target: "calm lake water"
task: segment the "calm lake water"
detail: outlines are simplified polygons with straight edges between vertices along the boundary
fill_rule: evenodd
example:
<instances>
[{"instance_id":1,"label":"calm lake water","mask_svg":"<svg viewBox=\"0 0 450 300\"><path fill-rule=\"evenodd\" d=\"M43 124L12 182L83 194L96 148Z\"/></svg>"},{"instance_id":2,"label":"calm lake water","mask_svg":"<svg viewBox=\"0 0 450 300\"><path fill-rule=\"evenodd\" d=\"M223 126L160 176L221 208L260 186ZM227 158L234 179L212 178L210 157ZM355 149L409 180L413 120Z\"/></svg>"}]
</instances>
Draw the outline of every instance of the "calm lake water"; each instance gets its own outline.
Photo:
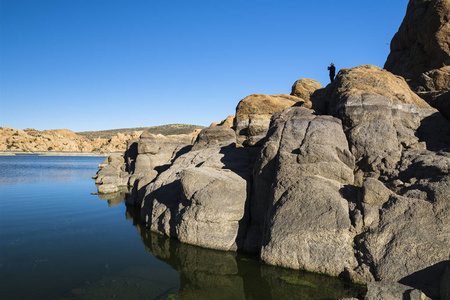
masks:
<instances>
[{"instance_id":1,"label":"calm lake water","mask_svg":"<svg viewBox=\"0 0 450 300\"><path fill-rule=\"evenodd\" d=\"M269 266L259 263L256 258L240 254L204 249L180 243L172 239L151 233L133 224L132 211L128 211L124 203L125 194L118 193L103 199L94 194L97 190L94 182L91 178L97 170L97 166L105 158L97 157L73 157L12 156L0 158L0 299L212 299L336 299L344 297L362 297L366 289L331 277Z\"/></svg>"}]
</instances>

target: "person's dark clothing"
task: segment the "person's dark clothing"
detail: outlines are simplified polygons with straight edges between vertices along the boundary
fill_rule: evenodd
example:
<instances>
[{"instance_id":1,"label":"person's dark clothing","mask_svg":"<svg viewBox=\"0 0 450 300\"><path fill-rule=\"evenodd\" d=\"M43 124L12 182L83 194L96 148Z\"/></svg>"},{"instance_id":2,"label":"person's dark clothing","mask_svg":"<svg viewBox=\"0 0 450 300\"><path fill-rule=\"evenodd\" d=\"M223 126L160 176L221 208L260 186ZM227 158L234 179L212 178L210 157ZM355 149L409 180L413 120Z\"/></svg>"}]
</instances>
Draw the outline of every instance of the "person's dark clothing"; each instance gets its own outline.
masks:
<instances>
[{"instance_id":1,"label":"person's dark clothing","mask_svg":"<svg viewBox=\"0 0 450 300\"><path fill-rule=\"evenodd\" d=\"M328 67L330 79L332 83L334 81L335 73L335 67L336 66L332 65Z\"/></svg>"}]
</instances>

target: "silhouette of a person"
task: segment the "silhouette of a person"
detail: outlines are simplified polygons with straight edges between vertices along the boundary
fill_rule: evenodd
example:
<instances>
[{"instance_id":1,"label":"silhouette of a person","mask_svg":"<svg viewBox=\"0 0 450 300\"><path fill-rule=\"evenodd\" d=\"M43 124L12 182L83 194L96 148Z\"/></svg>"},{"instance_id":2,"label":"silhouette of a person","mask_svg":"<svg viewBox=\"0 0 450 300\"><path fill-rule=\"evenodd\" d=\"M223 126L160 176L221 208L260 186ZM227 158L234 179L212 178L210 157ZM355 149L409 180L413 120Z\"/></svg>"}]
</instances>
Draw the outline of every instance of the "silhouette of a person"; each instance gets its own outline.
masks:
<instances>
[{"instance_id":1,"label":"silhouette of a person","mask_svg":"<svg viewBox=\"0 0 450 300\"><path fill-rule=\"evenodd\" d=\"M334 81L335 73L335 69L336 69L333 63L330 63L332 64L328 67L330 79L331 83L332 82Z\"/></svg>"}]
</instances>

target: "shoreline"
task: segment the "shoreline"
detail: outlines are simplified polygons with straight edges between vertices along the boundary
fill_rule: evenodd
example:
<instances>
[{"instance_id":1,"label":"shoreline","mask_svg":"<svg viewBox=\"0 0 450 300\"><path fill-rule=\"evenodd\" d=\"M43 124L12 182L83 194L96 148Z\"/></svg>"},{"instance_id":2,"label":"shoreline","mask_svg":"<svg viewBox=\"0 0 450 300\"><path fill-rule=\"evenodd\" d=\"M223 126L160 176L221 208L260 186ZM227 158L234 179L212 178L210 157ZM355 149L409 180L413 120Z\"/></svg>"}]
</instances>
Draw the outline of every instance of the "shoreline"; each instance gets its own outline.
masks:
<instances>
[{"instance_id":1,"label":"shoreline","mask_svg":"<svg viewBox=\"0 0 450 300\"><path fill-rule=\"evenodd\" d=\"M120 153L118 152L104 152L100 153L92 152L75 152L53 151L36 151L32 152L14 151L0 151L0 156L28 156L32 155L41 156L78 156L83 157L81 156L90 157L88 156L95 157L106 157L113 153Z\"/></svg>"}]
</instances>

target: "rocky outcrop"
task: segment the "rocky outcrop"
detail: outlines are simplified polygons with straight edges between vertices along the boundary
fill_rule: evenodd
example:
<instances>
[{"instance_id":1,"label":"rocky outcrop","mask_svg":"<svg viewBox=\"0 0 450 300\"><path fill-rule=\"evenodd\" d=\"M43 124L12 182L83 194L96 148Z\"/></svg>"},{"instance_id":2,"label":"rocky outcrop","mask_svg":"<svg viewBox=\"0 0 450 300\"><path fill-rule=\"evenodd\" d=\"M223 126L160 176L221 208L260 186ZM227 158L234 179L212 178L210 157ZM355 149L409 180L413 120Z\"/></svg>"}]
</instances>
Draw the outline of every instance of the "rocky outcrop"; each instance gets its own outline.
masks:
<instances>
[{"instance_id":1,"label":"rocky outcrop","mask_svg":"<svg viewBox=\"0 0 450 300\"><path fill-rule=\"evenodd\" d=\"M127 140L138 137L143 132L135 132L131 134L126 134L118 133L110 139L100 138L96 138L90 139L84 136L79 135L69 130L65 129L38 131L34 129L17 130L6 127L0 128L0 151L44 152L48 151L53 152L91 152L108 153L126 150Z\"/></svg>"},{"instance_id":2,"label":"rocky outcrop","mask_svg":"<svg viewBox=\"0 0 450 300\"><path fill-rule=\"evenodd\" d=\"M101 168L93 178L96 182L99 194L115 193L120 191L120 187L127 186L129 175L126 171L124 158L123 154L112 154L107 157L103 163L98 166Z\"/></svg>"},{"instance_id":3,"label":"rocky outcrop","mask_svg":"<svg viewBox=\"0 0 450 300\"><path fill-rule=\"evenodd\" d=\"M193 147L193 150L197 150L203 148L209 147L215 145L225 146L231 144L236 143L236 136L235 132L231 127L223 126L213 126L208 128L202 129L197 137L197 138Z\"/></svg>"},{"instance_id":4,"label":"rocky outcrop","mask_svg":"<svg viewBox=\"0 0 450 300\"><path fill-rule=\"evenodd\" d=\"M436 298L445 293L450 244L450 124L442 115L414 93L403 78L374 66L366 65L340 71L334 82L323 89L315 90L310 98L312 108L304 107L305 101L293 96L277 96L257 95L249 96L238 104L234 127L215 124L201 131L192 145L184 146L146 134L137 142L131 143L123 159L125 166L112 169L113 159L106 170L117 175L125 169L131 177L136 174L137 197L130 197L128 204L140 208L140 216L150 230L194 245L223 250L242 250L258 254L263 261L269 264L324 273L362 282L382 282L373 287L368 299L409 295Z\"/></svg>"},{"instance_id":5,"label":"rocky outcrop","mask_svg":"<svg viewBox=\"0 0 450 300\"><path fill-rule=\"evenodd\" d=\"M93 178L95 178L99 193L111 193L119 191L122 186L135 186L136 196L143 198L143 193L142 189L157 177L158 173L166 169L173 159L190 149L196 137L195 133L187 135L175 135L171 136L155 135L144 131L138 139L129 139L127 149L123 154L114 154L109 156L105 162L100 165L101 168Z\"/></svg>"},{"instance_id":6,"label":"rocky outcrop","mask_svg":"<svg viewBox=\"0 0 450 300\"><path fill-rule=\"evenodd\" d=\"M439 109L447 118L450 118L449 96L441 97L450 90L450 3L445 0L419 0L417 1L410 1L405 17L398 31L392 40L391 45L391 52L385 64L385 68L393 73L404 77L408 82L413 90L435 107Z\"/></svg>"},{"instance_id":7,"label":"rocky outcrop","mask_svg":"<svg viewBox=\"0 0 450 300\"><path fill-rule=\"evenodd\" d=\"M298 97L307 101L308 101L315 91L321 88L322 88L321 84L317 81L313 79L303 78L298 80L293 84L291 91L291 95Z\"/></svg>"},{"instance_id":8,"label":"rocky outcrop","mask_svg":"<svg viewBox=\"0 0 450 300\"><path fill-rule=\"evenodd\" d=\"M345 184L353 184L354 157L349 150L340 120L329 116L313 116L311 110L304 108L290 108L274 116L268 136L255 169L255 182L252 201L252 216L259 216L255 223L261 228L261 223L265 223L261 248L261 258L268 263L287 267L305 269L337 276L346 269L354 269L358 264L353 254L351 226L348 203L340 193Z\"/></svg>"},{"instance_id":9,"label":"rocky outcrop","mask_svg":"<svg viewBox=\"0 0 450 300\"><path fill-rule=\"evenodd\" d=\"M236 107L235 127L236 133L237 143L247 146L260 146L268 130L271 116L276 112L278 112L295 105L300 106L304 104L306 100L294 96L281 94L275 95L253 94L241 100Z\"/></svg>"},{"instance_id":10,"label":"rocky outcrop","mask_svg":"<svg viewBox=\"0 0 450 300\"><path fill-rule=\"evenodd\" d=\"M439 295L441 287L436 282L445 281L444 274L450 241L449 183L450 155L446 149L449 145L449 123L433 108L411 91L403 79L373 66L362 66L341 70L334 83L311 98L312 106L317 100L330 115L319 115L311 109L297 106L288 98L261 95L251 97L238 104L235 131L231 127L217 125L201 130L190 152L180 153L183 147L169 139L162 140L148 134L141 135L133 157L131 144L125 166L120 166L120 158L111 160L101 172L116 176L125 170L138 177L139 196L132 204L141 206L141 217L151 231L158 232L198 246L223 250L242 250L258 253L265 263L347 277L359 281L382 281L381 288L373 288L374 299L387 290L395 295L410 293L417 287L431 297ZM239 126L240 116L272 118L268 127ZM429 280L418 280L416 275L431 268ZM235 143L244 136L246 149L237 147ZM408 287L397 291L396 281L400 281ZM253 130L251 135L242 136L241 128ZM248 141L255 137L261 138L256 144ZM107 187L111 179L102 177ZM258 158L253 160L254 151Z\"/></svg>"},{"instance_id":11,"label":"rocky outcrop","mask_svg":"<svg viewBox=\"0 0 450 300\"><path fill-rule=\"evenodd\" d=\"M195 245L223 250L235 250L242 247L246 224L245 210L247 195L247 186L251 170L247 150L243 148L236 148L232 145L224 147L215 146L191 151L177 158L169 169L158 176L156 180L148 185L142 204L142 216L146 221L147 225L152 231L161 233Z\"/></svg>"},{"instance_id":12,"label":"rocky outcrop","mask_svg":"<svg viewBox=\"0 0 450 300\"><path fill-rule=\"evenodd\" d=\"M400 158L403 149L420 149L426 147L426 143L421 143L420 138L416 136L416 132L420 126L423 119L438 112L431 107L423 100L410 90L403 79L375 66L366 65L350 69L341 70L335 82L328 87L329 102L328 107L328 112L342 120L349 142L351 151L355 156L358 167L361 171L390 176Z\"/></svg>"}]
</instances>

